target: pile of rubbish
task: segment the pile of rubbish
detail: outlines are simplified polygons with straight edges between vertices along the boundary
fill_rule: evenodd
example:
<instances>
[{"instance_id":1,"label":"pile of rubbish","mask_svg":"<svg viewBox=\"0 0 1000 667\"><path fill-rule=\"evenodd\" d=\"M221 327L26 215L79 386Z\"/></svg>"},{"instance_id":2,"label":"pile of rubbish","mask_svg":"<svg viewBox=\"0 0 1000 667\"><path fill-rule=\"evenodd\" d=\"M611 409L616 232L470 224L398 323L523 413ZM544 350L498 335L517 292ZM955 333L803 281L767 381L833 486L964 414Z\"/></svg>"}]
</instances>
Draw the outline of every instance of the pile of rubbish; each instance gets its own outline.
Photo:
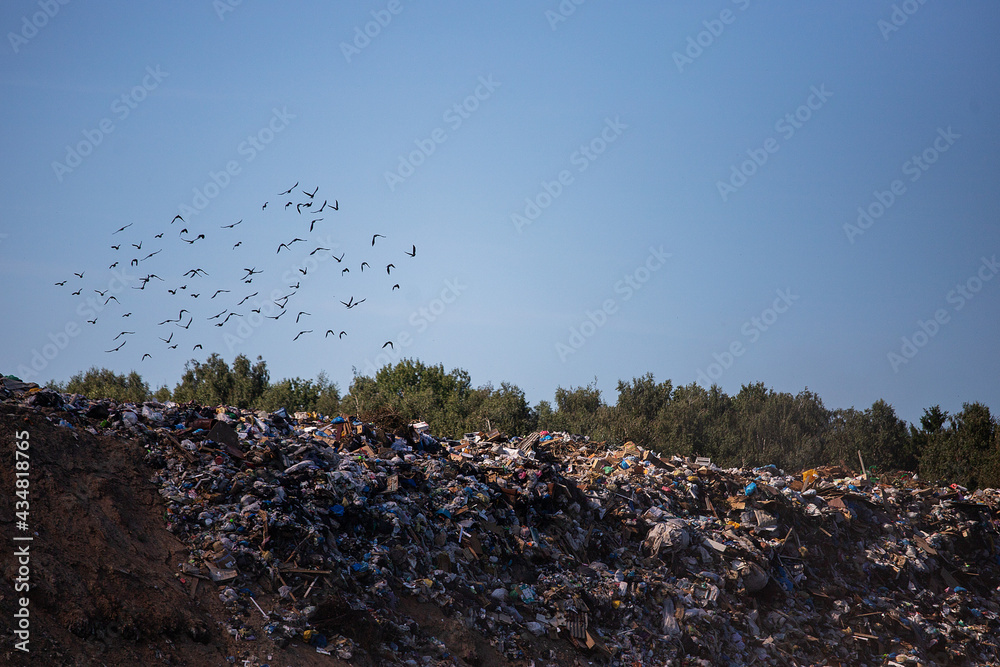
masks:
<instances>
[{"instance_id":1,"label":"pile of rubbish","mask_svg":"<svg viewBox=\"0 0 1000 667\"><path fill-rule=\"evenodd\" d=\"M12 385L5 393L45 411L54 424L99 434L141 438L146 444L146 461L165 501L167 527L190 547L190 558L176 567L186 586L214 586L230 613L225 629L251 647L268 641L270 650L295 642L347 661L362 654L381 664L456 664L455 650L404 613L403 597L434 604L447 616L482 634L510 664L572 664L571 659L607 665L1000 665L1000 491L931 486L906 473L880 477L829 467L791 474L776 468L721 469L707 459L681 459L629 444L612 446L564 433L538 432L512 439L496 431L438 439L424 422L395 426L309 413L267 412L171 403L122 404ZM267 609L256 600L265 593L279 603Z\"/></svg>"}]
</instances>

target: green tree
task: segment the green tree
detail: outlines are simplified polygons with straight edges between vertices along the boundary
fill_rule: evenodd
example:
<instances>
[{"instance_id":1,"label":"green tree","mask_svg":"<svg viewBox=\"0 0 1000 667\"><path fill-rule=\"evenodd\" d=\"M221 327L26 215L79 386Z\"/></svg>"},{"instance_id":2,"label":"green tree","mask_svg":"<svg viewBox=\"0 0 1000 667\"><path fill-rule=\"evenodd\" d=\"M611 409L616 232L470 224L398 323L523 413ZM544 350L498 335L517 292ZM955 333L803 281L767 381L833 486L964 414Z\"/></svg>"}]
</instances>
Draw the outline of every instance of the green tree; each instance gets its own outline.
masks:
<instances>
[{"instance_id":1,"label":"green tree","mask_svg":"<svg viewBox=\"0 0 1000 667\"><path fill-rule=\"evenodd\" d=\"M138 403L149 400L150 396L149 386L136 371L131 371L128 375L117 374L110 370L103 368L92 367L85 373L78 373L71 377L65 388L65 392L82 394L90 398L108 398L116 401Z\"/></svg>"}]
</instances>

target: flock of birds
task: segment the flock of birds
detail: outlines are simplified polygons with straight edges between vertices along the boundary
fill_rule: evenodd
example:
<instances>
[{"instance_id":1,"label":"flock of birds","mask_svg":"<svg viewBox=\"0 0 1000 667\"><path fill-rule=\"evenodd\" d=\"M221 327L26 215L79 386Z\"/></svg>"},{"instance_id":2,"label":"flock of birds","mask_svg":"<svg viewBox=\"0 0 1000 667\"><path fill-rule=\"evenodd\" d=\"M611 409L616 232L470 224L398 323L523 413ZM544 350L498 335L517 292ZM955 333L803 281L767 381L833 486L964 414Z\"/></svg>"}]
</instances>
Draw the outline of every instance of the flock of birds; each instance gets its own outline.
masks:
<instances>
[{"instance_id":1,"label":"flock of birds","mask_svg":"<svg viewBox=\"0 0 1000 667\"><path fill-rule=\"evenodd\" d=\"M239 285L251 285L256 277L266 272L255 265L243 269L244 274L235 282L216 289L206 288L204 281L210 275L203 267L192 268L181 274L174 285L166 286L167 280L155 273L148 272L129 287L139 292L165 289L170 296L211 301L220 296L220 305ZM265 319L277 321L292 311L287 308L289 302L298 292L302 284L300 279L287 288L289 292L276 299L261 296L260 288L247 294L227 307L210 316L198 315L221 329L233 318L242 318L254 313ZM312 233L318 223L322 223L326 217L315 217L326 211L339 212L339 201L334 200L332 204L326 199L314 207L319 189L318 185L310 192L296 184L277 194L284 201L282 210L286 212L293 206L298 218L304 211L311 213L307 236ZM109 246L118 254L123 248L135 248L131 258L114 261L107 269L120 267L123 260L130 267L144 272L145 263L163 252L167 242L162 240L166 230L149 238L126 244L120 241ZM197 314L181 306L176 316L157 322L158 333L170 333L156 336L169 349L177 349L179 342L174 342L174 337L178 332L165 327L173 326L188 332ZM205 233L192 234L186 226L186 222L181 215L177 215L170 221L168 229L172 235L175 228L178 240L190 245L207 241ZM85 321L90 325L97 325L98 320L106 317L106 308L112 300L119 307L122 302L113 294L107 295L111 288L103 290L92 289L104 301L94 318ZM114 353L122 350L136 332L125 326L111 340L111 347L104 352ZM351 267L345 264L346 252L341 252L339 257L328 247L318 246L307 254L312 257L319 253L326 253L341 266L341 276L349 275ZM82 285L86 271L73 272L73 277L55 283L56 287L79 286L70 295L82 296L85 289ZM308 243L307 239L296 236L289 241L280 243L274 254L279 255L285 250L291 252L295 243ZM367 296L359 298L351 294L346 301L337 299L349 311L367 302ZM338 326L326 329L324 339L333 336L337 341L348 334ZM313 315L305 310L298 310L295 319L297 325ZM311 329L301 329L291 338L293 342L315 332ZM136 223L125 224L111 233L112 238L125 232ZM357 266L359 272L374 271L368 261L362 261ZM309 264L305 262L295 268L303 277L308 275ZM396 264L387 261L384 269L390 281ZM400 255L416 258L417 247L412 245ZM371 239L371 248L375 248L379 239L387 239L385 235L374 233ZM233 230L245 221L241 220L219 227L224 230ZM233 252L245 245L244 239L235 241L231 248ZM204 350L203 343L195 343L191 351ZM154 244L162 246L151 252L142 253L144 243L148 252ZM119 313L119 319L131 318L132 312ZM140 361L153 357L151 352L143 352ZM394 292L400 289L399 283L393 283L389 291ZM266 212L271 201L265 201L260 210ZM393 348L393 342L389 339L381 347ZM247 312L236 312L242 306L248 306ZM185 300L185 304L195 308L194 302ZM153 263L170 258L169 253ZM297 187L301 196L294 197ZM241 292L249 292L251 288L243 288ZM165 274L167 269L157 269ZM172 263L176 266L179 256ZM246 303L255 298L256 302Z\"/></svg>"}]
</instances>

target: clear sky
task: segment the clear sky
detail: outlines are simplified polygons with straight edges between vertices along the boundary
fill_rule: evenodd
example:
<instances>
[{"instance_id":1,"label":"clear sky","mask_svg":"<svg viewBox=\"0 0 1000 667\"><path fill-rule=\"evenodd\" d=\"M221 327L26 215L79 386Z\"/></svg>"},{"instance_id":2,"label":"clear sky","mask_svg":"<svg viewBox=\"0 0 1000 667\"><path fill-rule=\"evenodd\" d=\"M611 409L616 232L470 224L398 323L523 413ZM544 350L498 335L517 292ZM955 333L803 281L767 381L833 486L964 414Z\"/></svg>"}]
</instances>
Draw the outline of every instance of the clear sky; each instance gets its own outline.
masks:
<instances>
[{"instance_id":1,"label":"clear sky","mask_svg":"<svg viewBox=\"0 0 1000 667\"><path fill-rule=\"evenodd\" d=\"M910 422L935 403L952 412L976 399L1000 410L1000 266L999 5L985 0L821 3L544 1L491 3L391 1L270 3L229 0L172 3L17 1L0 6L2 115L0 177L0 250L5 321L0 370L33 381L62 380L91 366L138 372L154 387L178 382L187 359L263 355L273 379L327 373L345 392L353 376L406 356L468 370L475 385L513 381L536 403L563 388L595 382L612 404L617 381L652 372L658 381L717 383L731 395L752 381L795 394L808 386L831 408L865 408L882 397Z\"/></svg>"}]
</instances>

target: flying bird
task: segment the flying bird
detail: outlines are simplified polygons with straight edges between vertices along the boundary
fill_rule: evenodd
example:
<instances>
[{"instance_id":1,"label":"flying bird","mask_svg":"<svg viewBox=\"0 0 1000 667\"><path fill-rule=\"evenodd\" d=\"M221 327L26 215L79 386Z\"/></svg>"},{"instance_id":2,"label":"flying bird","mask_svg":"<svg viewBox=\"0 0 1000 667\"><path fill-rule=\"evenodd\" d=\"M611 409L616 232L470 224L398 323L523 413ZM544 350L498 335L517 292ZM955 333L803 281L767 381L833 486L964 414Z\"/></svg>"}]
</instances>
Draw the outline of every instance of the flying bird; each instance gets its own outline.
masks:
<instances>
[{"instance_id":1,"label":"flying bird","mask_svg":"<svg viewBox=\"0 0 1000 667\"><path fill-rule=\"evenodd\" d=\"M383 343L382 349L383 349L388 346L389 347L394 350L394 347L392 341L387 341L384 345Z\"/></svg>"},{"instance_id":2,"label":"flying bird","mask_svg":"<svg viewBox=\"0 0 1000 667\"><path fill-rule=\"evenodd\" d=\"M232 228L241 223L243 221L242 219L237 222L230 225L226 225L220 227L222 228Z\"/></svg>"},{"instance_id":3,"label":"flying bird","mask_svg":"<svg viewBox=\"0 0 1000 667\"><path fill-rule=\"evenodd\" d=\"M179 235L182 235L188 233L188 229L186 228L184 228L180 230Z\"/></svg>"},{"instance_id":4,"label":"flying bird","mask_svg":"<svg viewBox=\"0 0 1000 667\"><path fill-rule=\"evenodd\" d=\"M71 295L80 295L82 291L82 289L79 289L79 290L72 292Z\"/></svg>"},{"instance_id":5,"label":"flying bird","mask_svg":"<svg viewBox=\"0 0 1000 667\"><path fill-rule=\"evenodd\" d=\"M345 331L341 331L338 337L338 339L342 338L343 336L347 334L347 332Z\"/></svg>"},{"instance_id":6,"label":"flying bird","mask_svg":"<svg viewBox=\"0 0 1000 667\"><path fill-rule=\"evenodd\" d=\"M85 272L86 271L78 273L74 272L75 273L73 274L82 279L84 275Z\"/></svg>"},{"instance_id":7,"label":"flying bird","mask_svg":"<svg viewBox=\"0 0 1000 667\"><path fill-rule=\"evenodd\" d=\"M181 222L185 222L182 216L178 215L177 215L172 219L170 224L173 224L173 222L179 219Z\"/></svg>"},{"instance_id":8,"label":"flying bird","mask_svg":"<svg viewBox=\"0 0 1000 667\"><path fill-rule=\"evenodd\" d=\"M116 234L126 229L134 224L135 223L129 223L129 224L122 227L112 233L112 235Z\"/></svg>"},{"instance_id":9,"label":"flying bird","mask_svg":"<svg viewBox=\"0 0 1000 667\"><path fill-rule=\"evenodd\" d=\"M313 331L311 330L303 330L305 331L300 331L293 340L293 342L299 338L302 335L306 333L310 333Z\"/></svg>"},{"instance_id":10,"label":"flying bird","mask_svg":"<svg viewBox=\"0 0 1000 667\"><path fill-rule=\"evenodd\" d=\"M122 331L112 339L115 340L124 335L130 334L134 334L136 332L132 331Z\"/></svg>"},{"instance_id":11,"label":"flying bird","mask_svg":"<svg viewBox=\"0 0 1000 667\"><path fill-rule=\"evenodd\" d=\"M365 266L371 266L366 262L362 262L361 266L361 270L363 273Z\"/></svg>"},{"instance_id":12,"label":"flying bird","mask_svg":"<svg viewBox=\"0 0 1000 667\"><path fill-rule=\"evenodd\" d=\"M162 238L163 234L164 233L162 233L155 235L154 238Z\"/></svg>"},{"instance_id":13,"label":"flying bird","mask_svg":"<svg viewBox=\"0 0 1000 667\"><path fill-rule=\"evenodd\" d=\"M138 250L141 250L142 241L141 243L141 240L139 244L136 244L132 243L133 247L134 247Z\"/></svg>"},{"instance_id":14,"label":"flying bird","mask_svg":"<svg viewBox=\"0 0 1000 667\"><path fill-rule=\"evenodd\" d=\"M391 291L400 288L399 284L394 284L392 288L391 287Z\"/></svg>"},{"instance_id":15,"label":"flying bird","mask_svg":"<svg viewBox=\"0 0 1000 667\"><path fill-rule=\"evenodd\" d=\"M255 267L251 268L244 268L243 270L247 272L247 275L243 277L244 279L248 277L253 275L262 273L262 271L257 271Z\"/></svg>"},{"instance_id":16,"label":"flying bird","mask_svg":"<svg viewBox=\"0 0 1000 667\"><path fill-rule=\"evenodd\" d=\"M282 310L282 312L277 316L263 316L270 319L276 320L278 319L288 311Z\"/></svg>"},{"instance_id":17,"label":"flying bird","mask_svg":"<svg viewBox=\"0 0 1000 667\"><path fill-rule=\"evenodd\" d=\"M242 244L242 241L238 241L233 247L233 249L237 248L238 247Z\"/></svg>"},{"instance_id":18,"label":"flying bird","mask_svg":"<svg viewBox=\"0 0 1000 667\"><path fill-rule=\"evenodd\" d=\"M169 348L167 349L176 349L178 345L179 344L175 344L167 347Z\"/></svg>"},{"instance_id":19,"label":"flying bird","mask_svg":"<svg viewBox=\"0 0 1000 667\"><path fill-rule=\"evenodd\" d=\"M180 239L188 243L192 244L198 240L206 238L204 234L200 234L194 239L189 240L187 239Z\"/></svg>"},{"instance_id":20,"label":"flying bird","mask_svg":"<svg viewBox=\"0 0 1000 667\"><path fill-rule=\"evenodd\" d=\"M291 201L286 202L284 209L285 207L287 210L287 207L292 205L295 203Z\"/></svg>"},{"instance_id":21,"label":"flying bird","mask_svg":"<svg viewBox=\"0 0 1000 667\"><path fill-rule=\"evenodd\" d=\"M108 297L104 303L105 306L111 299L115 300L117 304L118 302L120 305L120 301L113 295L112 295Z\"/></svg>"},{"instance_id":22,"label":"flying bird","mask_svg":"<svg viewBox=\"0 0 1000 667\"><path fill-rule=\"evenodd\" d=\"M266 207L269 202L265 202L262 207L262 210L266 209Z\"/></svg>"},{"instance_id":23,"label":"flying bird","mask_svg":"<svg viewBox=\"0 0 1000 667\"><path fill-rule=\"evenodd\" d=\"M193 320L193 315L189 320L189 321L186 325L182 325L178 324L177 326L178 326L187 330L191 324Z\"/></svg>"},{"instance_id":24,"label":"flying bird","mask_svg":"<svg viewBox=\"0 0 1000 667\"><path fill-rule=\"evenodd\" d=\"M111 352L115 352L121 349L127 342L127 340L125 340L117 347L110 350L105 351L109 353Z\"/></svg>"},{"instance_id":25,"label":"flying bird","mask_svg":"<svg viewBox=\"0 0 1000 667\"><path fill-rule=\"evenodd\" d=\"M297 269L303 274L301 275L307 275L308 266L304 268Z\"/></svg>"},{"instance_id":26,"label":"flying bird","mask_svg":"<svg viewBox=\"0 0 1000 667\"><path fill-rule=\"evenodd\" d=\"M309 231L312 232L314 227L315 223L323 220L323 218L318 218L320 219L315 219L311 221Z\"/></svg>"},{"instance_id":27,"label":"flying bird","mask_svg":"<svg viewBox=\"0 0 1000 667\"><path fill-rule=\"evenodd\" d=\"M111 266L110 264L109 269L111 269L117 266L118 266L119 263L116 260Z\"/></svg>"},{"instance_id":28,"label":"flying bird","mask_svg":"<svg viewBox=\"0 0 1000 667\"><path fill-rule=\"evenodd\" d=\"M342 276L345 273L349 272L349 268L345 267L342 271Z\"/></svg>"},{"instance_id":29,"label":"flying bird","mask_svg":"<svg viewBox=\"0 0 1000 667\"><path fill-rule=\"evenodd\" d=\"M193 298L198 298L200 295L200 293L196 294L197 293L192 293L189 295Z\"/></svg>"},{"instance_id":30,"label":"flying bird","mask_svg":"<svg viewBox=\"0 0 1000 667\"><path fill-rule=\"evenodd\" d=\"M119 250L120 248L120 244L116 245L112 245L111 248L115 250Z\"/></svg>"},{"instance_id":31,"label":"flying bird","mask_svg":"<svg viewBox=\"0 0 1000 667\"><path fill-rule=\"evenodd\" d=\"M387 238L383 235L378 234L374 234L372 240L372 247L374 247L377 238L381 237L382 238Z\"/></svg>"},{"instance_id":32,"label":"flying bird","mask_svg":"<svg viewBox=\"0 0 1000 667\"><path fill-rule=\"evenodd\" d=\"M404 253L408 255L408 256L415 257L416 251L415 245L413 245L412 248L412 252L411 252Z\"/></svg>"},{"instance_id":33,"label":"flying bird","mask_svg":"<svg viewBox=\"0 0 1000 667\"><path fill-rule=\"evenodd\" d=\"M226 293L230 292L230 290L224 289L219 289L213 294L211 298L214 299L218 294L222 293Z\"/></svg>"},{"instance_id":34,"label":"flying bird","mask_svg":"<svg viewBox=\"0 0 1000 667\"><path fill-rule=\"evenodd\" d=\"M339 257L339 258L331 254L331 258L332 256L338 263L342 262L343 259L346 253L342 253L341 257Z\"/></svg>"},{"instance_id":35,"label":"flying bird","mask_svg":"<svg viewBox=\"0 0 1000 667\"><path fill-rule=\"evenodd\" d=\"M222 322L221 324L220 324L216 326L221 326L225 324L231 316L241 316L243 315L234 312L230 312Z\"/></svg>"},{"instance_id":36,"label":"flying bird","mask_svg":"<svg viewBox=\"0 0 1000 667\"><path fill-rule=\"evenodd\" d=\"M324 338L327 337L331 334L337 335L336 334L332 329L328 329L325 333Z\"/></svg>"},{"instance_id":37,"label":"flying bird","mask_svg":"<svg viewBox=\"0 0 1000 667\"><path fill-rule=\"evenodd\" d=\"M390 264L392 263L388 264L386 268L387 272L387 275L391 275L391 268L395 268L394 264Z\"/></svg>"},{"instance_id":38,"label":"flying bird","mask_svg":"<svg viewBox=\"0 0 1000 667\"><path fill-rule=\"evenodd\" d=\"M92 324L96 324L97 318L96 316L93 320L87 320L88 323Z\"/></svg>"},{"instance_id":39,"label":"flying bird","mask_svg":"<svg viewBox=\"0 0 1000 667\"><path fill-rule=\"evenodd\" d=\"M203 349L203 348L202 344L196 344L193 348L193 350L199 349Z\"/></svg>"},{"instance_id":40,"label":"flying bird","mask_svg":"<svg viewBox=\"0 0 1000 667\"><path fill-rule=\"evenodd\" d=\"M151 359L151 354L147 353L145 353L142 357L140 361L143 361L145 358L150 357Z\"/></svg>"},{"instance_id":41,"label":"flying bird","mask_svg":"<svg viewBox=\"0 0 1000 667\"><path fill-rule=\"evenodd\" d=\"M228 311L228 308L215 315L208 318L206 319L211 320L216 319L220 317Z\"/></svg>"},{"instance_id":42,"label":"flying bird","mask_svg":"<svg viewBox=\"0 0 1000 667\"><path fill-rule=\"evenodd\" d=\"M128 317L133 313L129 312L122 315L123 319L124 317Z\"/></svg>"},{"instance_id":43,"label":"flying bird","mask_svg":"<svg viewBox=\"0 0 1000 667\"><path fill-rule=\"evenodd\" d=\"M139 261L143 261L152 257L161 252L162 252L162 249L161 249L149 254L141 260Z\"/></svg>"},{"instance_id":44,"label":"flying bird","mask_svg":"<svg viewBox=\"0 0 1000 667\"><path fill-rule=\"evenodd\" d=\"M241 305L246 301L251 298L258 295L259 292L254 292L254 293L247 296L242 299L237 305Z\"/></svg>"},{"instance_id":45,"label":"flying bird","mask_svg":"<svg viewBox=\"0 0 1000 667\"><path fill-rule=\"evenodd\" d=\"M103 292L99 290L95 289L94 292L99 294L102 297L106 296L104 295L110 290L104 290Z\"/></svg>"},{"instance_id":46,"label":"flying bird","mask_svg":"<svg viewBox=\"0 0 1000 667\"><path fill-rule=\"evenodd\" d=\"M170 335L167 339L163 339L162 337L159 337L162 341L168 344L172 341L173 333L172 331Z\"/></svg>"},{"instance_id":47,"label":"flying bird","mask_svg":"<svg viewBox=\"0 0 1000 667\"><path fill-rule=\"evenodd\" d=\"M182 275L186 276L194 276L200 274L207 276L208 275L203 269L198 268L187 271Z\"/></svg>"},{"instance_id":48,"label":"flying bird","mask_svg":"<svg viewBox=\"0 0 1000 667\"><path fill-rule=\"evenodd\" d=\"M299 182L297 182L287 190L281 193L278 193L280 197L282 195L290 194L293 189L298 186Z\"/></svg>"},{"instance_id":49,"label":"flying bird","mask_svg":"<svg viewBox=\"0 0 1000 667\"><path fill-rule=\"evenodd\" d=\"M303 193L312 199L318 191L318 185L312 194L309 193L304 190L303 189Z\"/></svg>"},{"instance_id":50,"label":"flying bird","mask_svg":"<svg viewBox=\"0 0 1000 667\"><path fill-rule=\"evenodd\" d=\"M300 281L297 281L296 284L289 286L290 289L294 289L297 290L300 286Z\"/></svg>"},{"instance_id":51,"label":"flying bird","mask_svg":"<svg viewBox=\"0 0 1000 667\"><path fill-rule=\"evenodd\" d=\"M303 315L307 315L311 316L311 313L309 313L305 311L300 311L297 315L296 319L296 323L300 322L299 321L299 318Z\"/></svg>"},{"instance_id":52,"label":"flying bird","mask_svg":"<svg viewBox=\"0 0 1000 667\"><path fill-rule=\"evenodd\" d=\"M55 285L60 286L65 285L67 281L68 280L62 280L64 281L54 283Z\"/></svg>"}]
</instances>

